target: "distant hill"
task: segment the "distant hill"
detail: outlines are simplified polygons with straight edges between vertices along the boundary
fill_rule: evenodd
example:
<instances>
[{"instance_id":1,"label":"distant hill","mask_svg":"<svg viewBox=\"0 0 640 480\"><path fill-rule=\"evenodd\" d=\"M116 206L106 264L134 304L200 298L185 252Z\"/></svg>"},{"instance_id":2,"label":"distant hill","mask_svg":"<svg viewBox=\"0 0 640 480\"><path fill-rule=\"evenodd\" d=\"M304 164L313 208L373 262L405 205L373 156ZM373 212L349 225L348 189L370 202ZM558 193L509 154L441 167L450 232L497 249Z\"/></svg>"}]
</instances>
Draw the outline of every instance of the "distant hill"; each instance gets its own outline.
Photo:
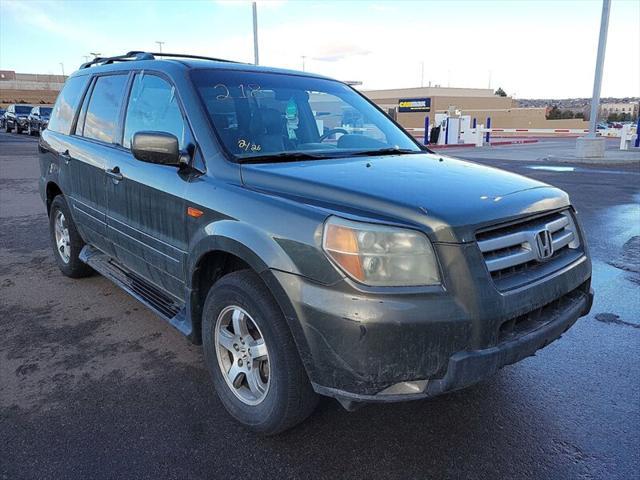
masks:
<instances>
[{"instance_id":1,"label":"distant hill","mask_svg":"<svg viewBox=\"0 0 640 480\"><path fill-rule=\"evenodd\" d=\"M591 98L569 98L565 99L517 99L519 107L547 107L556 106L562 110L573 110L582 108L590 105ZM636 102L640 101L640 97L602 97L599 103L621 103Z\"/></svg>"}]
</instances>

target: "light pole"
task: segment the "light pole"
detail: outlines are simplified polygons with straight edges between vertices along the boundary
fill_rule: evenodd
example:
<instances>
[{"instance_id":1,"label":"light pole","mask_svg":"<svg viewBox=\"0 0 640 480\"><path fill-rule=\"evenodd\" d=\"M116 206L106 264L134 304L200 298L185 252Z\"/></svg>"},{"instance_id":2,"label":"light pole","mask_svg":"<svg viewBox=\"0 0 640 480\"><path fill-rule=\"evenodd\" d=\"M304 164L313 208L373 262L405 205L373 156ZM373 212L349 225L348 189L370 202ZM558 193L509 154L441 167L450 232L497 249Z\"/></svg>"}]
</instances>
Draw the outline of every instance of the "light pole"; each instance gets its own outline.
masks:
<instances>
[{"instance_id":1,"label":"light pole","mask_svg":"<svg viewBox=\"0 0 640 480\"><path fill-rule=\"evenodd\" d=\"M97 52L89 52L91 53L89 54L94 56L94 59L97 58L102 55L101 53Z\"/></svg>"},{"instance_id":2,"label":"light pole","mask_svg":"<svg viewBox=\"0 0 640 480\"><path fill-rule=\"evenodd\" d=\"M162 45L167 42L161 41L155 41L156 45L157 43L159 48L159 52L161 55L162 51Z\"/></svg>"},{"instance_id":3,"label":"light pole","mask_svg":"<svg viewBox=\"0 0 640 480\"><path fill-rule=\"evenodd\" d=\"M301 55L302 63L302 70L303 72L306 71L305 68L305 61L306 57L304 54L302 57Z\"/></svg>"},{"instance_id":4,"label":"light pole","mask_svg":"<svg viewBox=\"0 0 640 480\"><path fill-rule=\"evenodd\" d=\"M606 47L610 8L610 0L603 0L603 4L599 37L593 92L591 104L589 132L588 137L595 139L596 135L597 118L599 111L599 107L601 88L604 60Z\"/></svg>"},{"instance_id":5,"label":"light pole","mask_svg":"<svg viewBox=\"0 0 640 480\"><path fill-rule=\"evenodd\" d=\"M63 78L65 76L64 65L64 64L65 63L61 62L58 64L61 66L62 74Z\"/></svg>"},{"instance_id":6,"label":"light pole","mask_svg":"<svg viewBox=\"0 0 640 480\"><path fill-rule=\"evenodd\" d=\"M606 142L605 137L597 137L596 132L597 120L599 108L602 78L608 27L611 0L603 0L600 30L595 72L593 93L591 101L591 105L589 125L589 133L584 137L577 138L576 143L576 156L580 158L605 158Z\"/></svg>"},{"instance_id":7,"label":"light pole","mask_svg":"<svg viewBox=\"0 0 640 480\"><path fill-rule=\"evenodd\" d=\"M257 6L256 1L252 2L253 20L253 29L254 51L254 64L259 65L258 41L258 34L257 11Z\"/></svg>"},{"instance_id":8,"label":"light pole","mask_svg":"<svg viewBox=\"0 0 640 480\"><path fill-rule=\"evenodd\" d=\"M83 55L82 57L84 58L84 62L87 63L89 60L89 55Z\"/></svg>"},{"instance_id":9,"label":"light pole","mask_svg":"<svg viewBox=\"0 0 640 480\"><path fill-rule=\"evenodd\" d=\"M424 61L421 61L421 81L420 86L423 87L424 87Z\"/></svg>"}]
</instances>

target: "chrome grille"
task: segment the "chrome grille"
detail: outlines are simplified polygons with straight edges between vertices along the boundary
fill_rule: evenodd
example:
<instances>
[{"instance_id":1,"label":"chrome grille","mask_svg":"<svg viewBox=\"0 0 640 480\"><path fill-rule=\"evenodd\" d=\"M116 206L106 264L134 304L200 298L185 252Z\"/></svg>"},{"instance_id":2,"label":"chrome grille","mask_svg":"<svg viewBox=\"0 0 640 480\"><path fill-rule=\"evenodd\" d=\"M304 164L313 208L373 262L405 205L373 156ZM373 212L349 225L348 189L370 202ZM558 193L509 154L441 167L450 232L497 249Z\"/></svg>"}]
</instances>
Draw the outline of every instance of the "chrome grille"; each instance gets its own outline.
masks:
<instances>
[{"instance_id":1,"label":"chrome grille","mask_svg":"<svg viewBox=\"0 0 640 480\"><path fill-rule=\"evenodd\" d=\"M548 264L560 268L571 260L575 255L568 255L569 251L579 252L581 248L580 240L574 217L570 210L566 210L532 218L513 224L494 228L477 233L476 237L479 248L483 255L487 268L494 280L501 280L505 277L519 275L530 276L522 281L532 280L548 272L550 268L536 268ZM508 283L513 287L513 281Z\"/></svg>"}]
</instances>

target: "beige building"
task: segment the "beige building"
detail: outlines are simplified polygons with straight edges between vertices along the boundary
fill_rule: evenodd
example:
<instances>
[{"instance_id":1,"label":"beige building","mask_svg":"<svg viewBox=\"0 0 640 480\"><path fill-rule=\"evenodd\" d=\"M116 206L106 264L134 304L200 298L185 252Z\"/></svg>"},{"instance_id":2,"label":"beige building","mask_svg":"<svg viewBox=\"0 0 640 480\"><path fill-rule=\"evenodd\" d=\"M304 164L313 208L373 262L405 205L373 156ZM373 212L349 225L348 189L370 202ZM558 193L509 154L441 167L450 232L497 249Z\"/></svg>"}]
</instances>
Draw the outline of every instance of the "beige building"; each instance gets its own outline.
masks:
<instances>
[{"instance_id":1,"label":"beige building","mask_svg":"<svg viewBox=\"0 0 640 480\"><path fill-rule=\"evenodd\" d=\"M9 104L16 103L39 104L53 104L67 77L59 75L24 74L8 70L0 70L0 106L5 107Z\"/></svg>"},{"instance_id":2,"label":"beige building","mask_svg":"<svg viewBox=\"0 0 640 480\"><path fill-rule=\"evenodd\" d=\"M601 118L605 119L611 114L629 114L632 119L637 118L639 111L639 102L627 102L625 103L600 103L600 114Z\"/></svg>"},{"instance_id":3,"label":"beige building","mask_svg":"<svg viewBox=\"0 0 640 480\"><path fill-rule=\"evenodd\" d=\"M546 120L546 108L519 108L516 101L510 97L503 97L495 95L492 89L472 88L420 87L415 88L380 90L367 90L361 92L396 118L401 125L406 128L420 128L424 126L424 118L428 115L432 125L436 113L444 113L454 108L463 114L476 118L478 124L486 124L486 118L491 117L491 126L495 128L588 128L588 123L580 119ZM430 99L430 112L401 112L399 106L400 99Z\"/></svg>"}]
</instances>

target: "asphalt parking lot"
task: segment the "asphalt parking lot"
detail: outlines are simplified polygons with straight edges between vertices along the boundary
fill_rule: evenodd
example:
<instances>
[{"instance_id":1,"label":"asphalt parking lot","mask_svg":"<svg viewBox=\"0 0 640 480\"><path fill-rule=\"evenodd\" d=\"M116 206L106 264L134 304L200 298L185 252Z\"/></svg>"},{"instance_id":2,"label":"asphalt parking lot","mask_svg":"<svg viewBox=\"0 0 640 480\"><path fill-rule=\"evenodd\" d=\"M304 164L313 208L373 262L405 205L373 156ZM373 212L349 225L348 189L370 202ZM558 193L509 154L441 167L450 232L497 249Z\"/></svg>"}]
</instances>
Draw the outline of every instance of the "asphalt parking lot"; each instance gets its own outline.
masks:
<instances>
[{"instance_id":1,"label":"asphalt parking lot","mask_svg":"<svg viewBox=\"0 0 640 480\"><path fill-rule=\"evenodd\" d=\"M74 281L60 275L50 253L47 217L37 192L36 139L0 133L0 479L205 478L569 478L640 478L640 169L638 164L610 166L553 165L522 145L479 150L463 149L446 152L529 175L568 190L581 215L594 259L595 304L591 314L581 320L559 340L534 356L503 370L492 379L467 390L424 401L403 404L370 406L348 414L333 400L325 400L306 423L276 438L259 438L244 430L226 414L216 396L203 364L201 350L101 276Z\"/></svg>"}]
</instances>

